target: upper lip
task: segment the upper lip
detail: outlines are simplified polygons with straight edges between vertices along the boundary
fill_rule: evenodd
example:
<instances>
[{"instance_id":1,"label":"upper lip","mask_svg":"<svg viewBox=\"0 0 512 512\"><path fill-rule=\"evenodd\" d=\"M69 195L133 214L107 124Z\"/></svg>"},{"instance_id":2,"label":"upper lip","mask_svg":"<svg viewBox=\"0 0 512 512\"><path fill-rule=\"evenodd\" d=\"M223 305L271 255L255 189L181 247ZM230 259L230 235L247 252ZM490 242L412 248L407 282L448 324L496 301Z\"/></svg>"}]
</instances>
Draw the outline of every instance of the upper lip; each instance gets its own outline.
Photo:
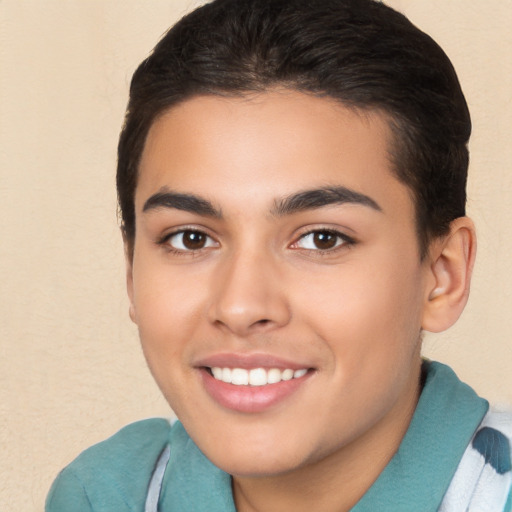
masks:
<instances>
[{"instance_id":1,"label":"upper lip","mask_svg":"<svg viewBox=\"0 0 512 512\"><path fill-rule=\"evenodd\" d=\"M311 368L310 364L293 361L277 356L271 354L257 353L248 354L236 353L217 353L197 360L194 364L195 367L209 367L207 368L219 367L251 369L256 368L270 368L299 370L305 368Z\"/></svg>"}]
</instances>

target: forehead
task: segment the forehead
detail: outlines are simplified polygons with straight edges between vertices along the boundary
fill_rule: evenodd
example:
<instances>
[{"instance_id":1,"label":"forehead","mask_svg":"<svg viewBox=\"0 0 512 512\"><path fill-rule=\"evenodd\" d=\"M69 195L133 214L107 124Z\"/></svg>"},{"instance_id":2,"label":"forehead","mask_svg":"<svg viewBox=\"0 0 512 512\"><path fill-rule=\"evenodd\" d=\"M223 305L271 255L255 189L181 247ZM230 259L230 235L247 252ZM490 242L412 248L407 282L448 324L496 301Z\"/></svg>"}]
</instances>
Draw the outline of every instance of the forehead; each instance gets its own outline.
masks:
<instances>
[{"instance_id":1,"label":"forehead","mask_svg":"<svg viewBox=\"0 0 512 512\"><path fill-rule=\"evenodd\" d=\"M410 200L408 190L396 177L392 170L389 153L392 135L385 114L373 111L365 111L349 108L330 98L322 98L294 91L280 90L240 97L199 96L181 103L167 111L154 122L148 134L141 161L139 179L136 194L136 210L140 212L144 200L163 187L187 193L198 193L209 196L214 195L216 200L231 202L236 198L246 205L293 193L298 190L333 185L340 185L371 197L376 195L388 202L396 201L397 192ZM412 215L412 205L405 202Z\"/></svg>"}]
</instances>

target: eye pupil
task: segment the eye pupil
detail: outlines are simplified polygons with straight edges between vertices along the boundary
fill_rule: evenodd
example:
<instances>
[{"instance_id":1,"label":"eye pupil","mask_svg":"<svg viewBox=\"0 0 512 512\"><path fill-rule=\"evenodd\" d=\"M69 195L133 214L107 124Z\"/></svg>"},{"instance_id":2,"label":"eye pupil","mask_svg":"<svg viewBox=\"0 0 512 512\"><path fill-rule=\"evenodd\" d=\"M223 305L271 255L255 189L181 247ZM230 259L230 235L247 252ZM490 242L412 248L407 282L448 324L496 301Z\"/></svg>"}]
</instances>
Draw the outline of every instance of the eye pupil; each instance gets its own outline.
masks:
<instances>
[{"instance_id":1,"label":"eye pupil","mask_svg":"<svg viewBox=\"0 0 512 512\"><path fill-rule=\"evenodd\" d=\"M325 231L320 231L315 233L314 234L314 243L317 248L325 250L330 249L336 246L337 241L337 237L335 234Z\"/></svg>"},{"instance_id":2,"label":"eye pupil","mask_svg":"<svg viewBox=\"0 0 512 512\"><path fill-rule=\"evenodd\" d=\"M202 233L194 231L184 231L183 234L182 243L186 248L191 250L195 250L203 248L206 242L206 235Z\"/></svg>"}]
</instances>

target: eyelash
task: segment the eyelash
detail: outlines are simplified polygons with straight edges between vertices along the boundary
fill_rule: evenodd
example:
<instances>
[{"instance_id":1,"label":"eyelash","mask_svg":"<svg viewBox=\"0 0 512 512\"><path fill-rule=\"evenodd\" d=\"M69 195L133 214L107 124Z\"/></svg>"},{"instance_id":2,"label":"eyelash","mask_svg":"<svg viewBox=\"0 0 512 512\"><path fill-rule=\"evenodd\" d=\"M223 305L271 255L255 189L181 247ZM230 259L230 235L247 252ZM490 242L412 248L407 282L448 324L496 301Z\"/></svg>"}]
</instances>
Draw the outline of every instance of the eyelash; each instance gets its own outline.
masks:
<instances>
[{"instance_id":1,"label":"eyelash","mask_svg":"<svg viewBox=\"0 0 512 512\"><path fill-rule=\"evenodd\" d=\"M189 255L196 254L200 251L213 247L216 243L213 238L202 230L193 228L183 228L165 235L160 239L156 241L158 245L164 246L167 251L173 254L183 256ZM196 249L178 248L173 246L170 242L173 237L177 237L179 235L185 235L183 234L188 233L192 235L198 235L206 237L207 243L214 242L213 244L202 247Z\"/></svg>"},{"instance_id":2,"label":"eyelash","mask_svg":"<svg viewBox=\"0 0 512 512\"><path fill-rule=\"evenodd\" d=\"M320 255L329 255L334 253L343 248L349 247L356 244L356 240L337 230L328 228L315 228L317 229L312 229L300 235L292 245L292 247L297 245L301 241L312 235L322 234L336 237L336 241L334 246L326 249L316 248L302 248L303 250Z\"/></svg>"},{"instance_id":3,"label":"eyelash","mask_svg":"<svg viewBox=\"0 0 512 512\"><path fill-rule=\"evenodd\" d=\"M300 235L290 246L292 249L301 249L310 253L314 253L320 255L325 255L332 254L345 247L349 247L356 244L356 240L341 232L334 229L326 228L312 229ZM183 228L167 234L157 241L157 244L165 247L167 251L173 254L186 256L196 254L200 251L214 247L217 242L209 235L202 230L193 228ZM186 248L178 248L171 245L170 240L174 237L186 234L197 235L206 237L208 245L196 249ZM336 237L335 245L326 249L318 248L297 247L300 241L304 240L311 235L318 235L321 234Z\"/></svg>"}]
</instances>

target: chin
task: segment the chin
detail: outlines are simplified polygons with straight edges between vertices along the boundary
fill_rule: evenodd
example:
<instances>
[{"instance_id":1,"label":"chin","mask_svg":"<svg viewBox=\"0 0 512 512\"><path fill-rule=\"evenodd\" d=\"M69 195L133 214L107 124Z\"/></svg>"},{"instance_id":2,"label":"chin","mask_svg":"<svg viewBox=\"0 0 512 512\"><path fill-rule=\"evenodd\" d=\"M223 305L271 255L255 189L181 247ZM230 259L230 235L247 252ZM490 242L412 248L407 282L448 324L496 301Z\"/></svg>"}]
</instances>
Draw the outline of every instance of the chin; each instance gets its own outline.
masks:
<instances>
[{"instance_id":1,"label":"chin","mask_svg":"<svg viewBox=\"0 0 512 512\"><path fill-rule=\"evenodd\" d=\"M287 463L281 460L277 461L262 457L255 460L223 460L218 464L213 463L221 469L234 477L241 478L257 478L274 477L288 473L299 468L293 463Z\"/></svg>"},{"instance_id":2,"label":"chin","mask_svg":"<svg viewBox=\"0 0 512 512\"><path fill-rule=\"evenodd\" d=\"M235 477L260 478L282 475L295 470L306 464L312 458L310 454L301 451L301 446L287 445L281 441L273 444L268 438L264 443L249 439L239 443L232 439L225 445L204 446L200 448L210 461L225 472Z\"/></svg>"}]
</instances>

